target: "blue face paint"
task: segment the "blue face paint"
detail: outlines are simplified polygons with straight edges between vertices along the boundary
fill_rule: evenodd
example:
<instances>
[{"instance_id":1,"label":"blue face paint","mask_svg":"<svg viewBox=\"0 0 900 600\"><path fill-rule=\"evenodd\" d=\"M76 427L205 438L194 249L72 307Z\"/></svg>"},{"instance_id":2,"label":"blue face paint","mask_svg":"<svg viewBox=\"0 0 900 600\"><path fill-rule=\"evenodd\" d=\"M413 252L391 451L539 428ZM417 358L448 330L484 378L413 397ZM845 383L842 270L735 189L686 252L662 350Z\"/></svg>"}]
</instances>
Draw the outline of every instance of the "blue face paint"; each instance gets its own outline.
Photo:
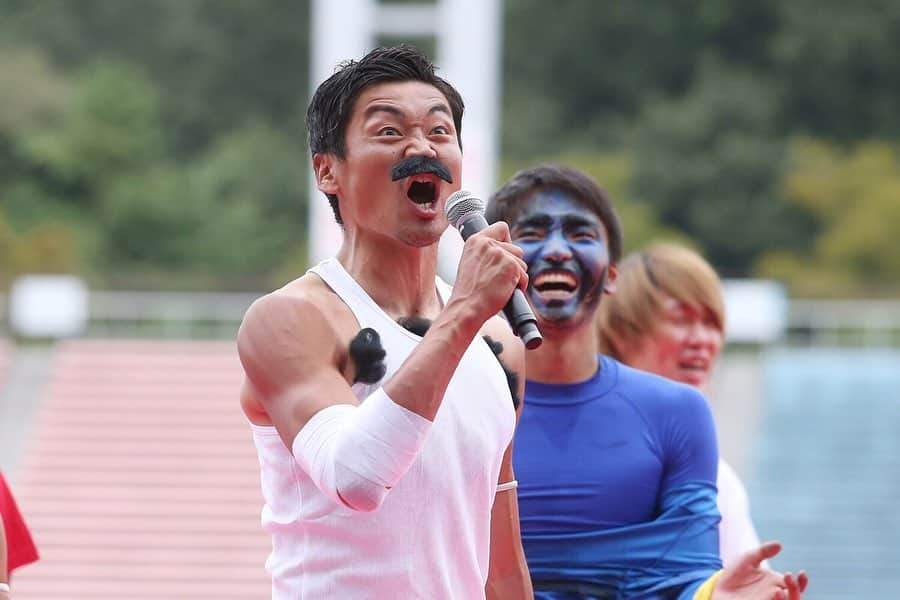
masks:
<instances>
[{"instance_id":1,"label":"blue face paint","mask_svg":"<svg viewBox=\"0 0 900 600\"><path fill-rule=\"evenodd\" d=\"M591 317L601 297L609 266L609 258L606 229L596 214L564 192L553 190L539 191L527 201L511 228L512 241L523 249L529 276L528 295L534 309L542 320L563 325L573 325Z\"/></svg>"}]
</instances>

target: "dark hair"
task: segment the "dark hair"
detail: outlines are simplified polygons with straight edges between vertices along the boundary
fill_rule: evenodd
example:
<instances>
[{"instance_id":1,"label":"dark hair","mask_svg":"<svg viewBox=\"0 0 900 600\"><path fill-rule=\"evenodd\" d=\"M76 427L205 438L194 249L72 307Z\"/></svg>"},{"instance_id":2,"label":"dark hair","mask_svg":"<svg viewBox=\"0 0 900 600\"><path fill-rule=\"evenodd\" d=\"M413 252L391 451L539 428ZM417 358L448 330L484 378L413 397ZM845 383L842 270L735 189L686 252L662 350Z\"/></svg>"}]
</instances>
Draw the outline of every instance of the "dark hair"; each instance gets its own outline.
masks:
<instances>
[{"instance_id":1,"label":"dark hair","mask_svg":"<svg viewBox=\"0 0 900 600\"><path fill-rule=\"evenodd\" d=\"M610 201L608 194L590 176L573 168L552 164L541 164L520 171L490 197L486 211L486 219L490 224L501 220L510 222L516 219L526 201L539 191L548 190L562 191L572 196L597 215L606 228L609 251L613 262L618 262L622 256L623 236L620 220Z\"/></svg>"},{"instance_id":2,"label":"dark hair","mask_svg":"<svg viewBox=\"0 0 900 600\"><path fill-rule=\"evenodd\" d=\"M351 60L341 63L333 74L317 87L308 107L306 121L310 154L331 153L341 159L345 157L345 133L356 99L369 86L387 82L420 81L434 86L444 95L449 103L460 144L464 103L458 91L448 82L435 74L435 66L417 47L403 44L395 47L380 47L371 51L359 60ZM327 194L338 224L342 224L336 196Z\"/></svg>"}]
</instances>

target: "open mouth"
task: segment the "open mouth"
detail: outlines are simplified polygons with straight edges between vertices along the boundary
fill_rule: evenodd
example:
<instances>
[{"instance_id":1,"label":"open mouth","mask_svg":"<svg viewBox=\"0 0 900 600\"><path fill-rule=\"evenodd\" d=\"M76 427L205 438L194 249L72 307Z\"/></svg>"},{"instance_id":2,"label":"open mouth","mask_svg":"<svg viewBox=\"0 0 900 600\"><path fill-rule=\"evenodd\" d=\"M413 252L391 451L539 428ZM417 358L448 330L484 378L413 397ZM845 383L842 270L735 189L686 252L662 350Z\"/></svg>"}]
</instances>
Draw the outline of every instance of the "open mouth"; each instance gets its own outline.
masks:
<instances>
[{"instance_id":1,"label":"open mouth","mask_svg":"<svg viewBox=\"0 0 900 600\"><path fill-rule=\"evenodd\" d=\"M563 300L569 298L577 292L579 285L579 279L575 274L569 271L557 270L552 270L539 273L535 278L532 285L533 289L546 299L558 299Z\"/></svg>"},{"instance_id":2,"label":"open mouth","mask_svg":"<svg viewBox=\"0 0 900 600\"><path fill-rule=\"evenodd\" d=\"M407 189L406 196L413 202L423 208L429 210L434 209L437 198L437 187L434 177L423 176L414 176L410 178Z\"/></svg>"},{"instance_id":3,"label":"open mouth","mask_svg":"<svg viewBox=\"0 0 900 600\"><path fill-rule=\"evenodd\" d=\"M682 375L681 379L689 383L696 384L702 383L708 375L711 367L710 361L701 358L683 359L678 362L678 367Z\"/></svg>"}]
</instances>

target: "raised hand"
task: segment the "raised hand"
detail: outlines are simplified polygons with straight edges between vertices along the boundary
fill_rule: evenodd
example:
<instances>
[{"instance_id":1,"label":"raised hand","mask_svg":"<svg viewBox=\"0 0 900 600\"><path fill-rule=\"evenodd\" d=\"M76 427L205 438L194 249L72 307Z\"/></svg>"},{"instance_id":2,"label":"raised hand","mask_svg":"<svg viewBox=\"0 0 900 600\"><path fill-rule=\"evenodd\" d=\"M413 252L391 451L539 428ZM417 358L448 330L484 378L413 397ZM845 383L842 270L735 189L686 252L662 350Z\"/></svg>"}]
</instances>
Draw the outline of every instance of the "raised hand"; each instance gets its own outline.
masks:
<instances>
[{"instance_id":1,"label":"raised hand","mask_svg":"<svg viewBox=\"0 0 900 600\"><path fill-rule=\"evenodd\" d=\"M736 563L725 569L716 583L711 600L800 600L808 584L807 574L802 571L795 576L789 572L783 574L761 566L762 562L777 555L783 546L777 542L766 542L759 547L742 555Z\"/></svg>"}]
</instances>

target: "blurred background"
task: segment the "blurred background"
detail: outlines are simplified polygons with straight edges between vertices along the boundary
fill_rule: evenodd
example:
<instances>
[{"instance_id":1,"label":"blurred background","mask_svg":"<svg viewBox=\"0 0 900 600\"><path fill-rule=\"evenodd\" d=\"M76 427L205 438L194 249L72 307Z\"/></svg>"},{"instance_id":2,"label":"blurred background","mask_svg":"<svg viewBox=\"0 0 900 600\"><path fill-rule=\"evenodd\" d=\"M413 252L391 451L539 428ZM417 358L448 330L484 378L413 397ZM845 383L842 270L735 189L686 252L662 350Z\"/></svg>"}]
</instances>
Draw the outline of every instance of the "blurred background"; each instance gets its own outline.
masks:
<instances>
[{"instance_id":1,"label":"blurred background","mask_svg":"<svg viewBox=\"0 0 900 600\"><path fill-rule=\"evenodd\" d=\"M253 299L302 273L308 265L313 234L338 227L310 217L325 198L311 193L304 116L314 77L316 40L339 38L312 27L330 3L291 0L0 0L0 462L42 551L42 560L15 573L15 598L262 598L268 596L255 452L236 399L241 376L232 340L244 311ZM490 13L496 57L494 129L484 143L486 187L537 161L554 160L586 170L610 191L624 222L626 251L660 239L683 241L702 251L730 288L729 341L710 394L719 424L722 452L745 480L760 535L786 543L775 567L811 572L810 599L900 597L900 246L900 4L894 0L708 0L700 1L500 0L473 4ZM371 3L382 11L364 46L408 41L442 61L442 16L464 1ZM467 31L443 31L464 40Z\"/></svg>"}]
</instances>

